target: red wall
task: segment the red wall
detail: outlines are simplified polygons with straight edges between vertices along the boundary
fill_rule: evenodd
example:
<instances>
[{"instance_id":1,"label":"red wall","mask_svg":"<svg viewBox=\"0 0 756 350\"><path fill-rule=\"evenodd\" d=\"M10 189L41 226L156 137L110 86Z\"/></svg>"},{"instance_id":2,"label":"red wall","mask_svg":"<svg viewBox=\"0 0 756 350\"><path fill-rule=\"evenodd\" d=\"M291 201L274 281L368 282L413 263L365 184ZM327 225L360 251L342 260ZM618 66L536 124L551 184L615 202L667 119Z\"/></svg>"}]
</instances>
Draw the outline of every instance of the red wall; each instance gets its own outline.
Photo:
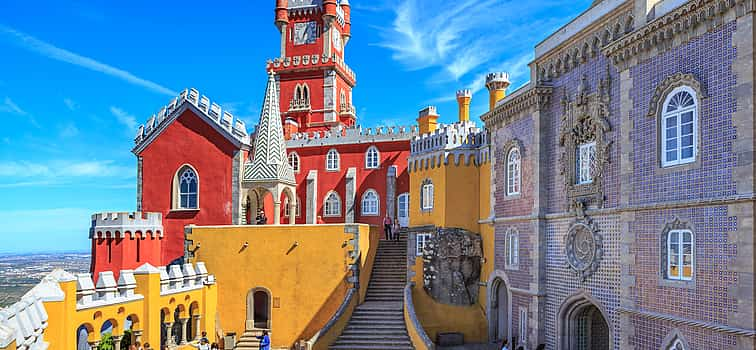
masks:
<instances>
[{"instance_id":1,"label":"red wall","mask_svg":"<svg viewBox=\"0 0 756 350\"><path fill-rule=\"evenodd\" d=\"M161 212L163 216L164 241L160 265L165 265L178 258L184 255L184 227L189 224L204 225L232 224L232 189L231 184L233 155L237 149L234 145L191 111L187 110L147 147L140 155L143 159L143 212ZM196 169L199 180L199 210L191 211L172 211L173 180L176 173L185 164L189 164Z\"/></svg>"},{"instance_id":2,"label":"red wall","mask_svg":"<svg viewBox=\"0 0 756 350\"><path fill-rule=\"evenodd\" d=\"M131 234L127 234L125 238L100 238L92 240L92 265L91 263L93 278L96 280L100 272L107 271L113 271L116 279L117 279L121 270L128 269L135 269L145 263L149 263L158 266L162 260L161 256L162 238L149 235L142 238L142 234L138 233L134 238ZM110 253L108 253L108 245L110 245Z\"/></svg>"},{"instance_id":3,"label":"red wall","mask_svg":"<svg viewBox=\"0 0 756 350\"><path fill-rule=\"evenodd\" d=\"M310 170L318 170L318 200L317 215L323 216L323 220L327 223L343 223L345 219L346 174L348 169L352 167L356 168L357 192L355 198L355 222L362 223L380 225L386 213L386 179L388 168L393 165L397 165L397 173L396 196L409 191L409 175L407 171L407 161L410 151L409 141L386 142L315 147L289 148L288 153L295 152L300 156L300 172L296 174L297 188L297 194L301 208L297 223L301 224L306 223L306 216L307 176ZM361 199L364 192L371 188L377 191L380 197L380 216L361 216ZM324 217L322 211L324 198L332 189L338 193L342 202L341 217ZM365 169L365 154L368 148L374 145L378 147L381 161L378 169ZM336 149L340 155L340 169L336 172L325 171L326 153L332 148Z\"/></svg>"}]
</instances>

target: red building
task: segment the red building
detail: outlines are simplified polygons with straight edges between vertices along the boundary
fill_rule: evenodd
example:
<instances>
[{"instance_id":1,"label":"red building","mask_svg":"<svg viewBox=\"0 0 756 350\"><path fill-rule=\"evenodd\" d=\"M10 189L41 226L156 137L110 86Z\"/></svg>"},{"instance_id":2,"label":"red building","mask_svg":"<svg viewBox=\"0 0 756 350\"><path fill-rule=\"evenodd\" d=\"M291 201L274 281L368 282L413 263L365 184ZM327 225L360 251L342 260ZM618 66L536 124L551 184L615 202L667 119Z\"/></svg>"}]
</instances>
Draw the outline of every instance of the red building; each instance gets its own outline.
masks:
<instances>
[{"instance_id":1,"label":"red building","mask_svg":"<svg viewBox=\"0 0 756 350\"><path fill-rule=\"evenodd\" d=\"M356 222L379 225L386 215L408 224L409 180L407 169L411 138L417 134L417 127L363 129L359 127L351 97L357 78L345 62L345 47L350 37L350 8L347 0L278 0L275 13L281 37L281 53L279 58L269 61L267 69L275 74L275 81L269 80L261 121L267 120L266 113L275 114L280 122L272 132L270 126L264 127L269 142L285 144L288 164L293 171L296 190L277 191L256 186L249 177L255 153L255 135L248 135L245 124L194 89L186 90L139 128L133 152L138 157L137 213L101 214L93 216L92 232L93 248L92 269L95 276L101 271L137 268L146 262L158 266L179 262L185 254L184 227L188 225L223 225L256 223L258 209L264 209L267 224L273 224L278 215L281 223L290 224L293 215L297 224ZM115 224L107 219L112 216L120 219ZM293 205L291 198L297 198L298 205Z\"/></svg>"}]
</instances>

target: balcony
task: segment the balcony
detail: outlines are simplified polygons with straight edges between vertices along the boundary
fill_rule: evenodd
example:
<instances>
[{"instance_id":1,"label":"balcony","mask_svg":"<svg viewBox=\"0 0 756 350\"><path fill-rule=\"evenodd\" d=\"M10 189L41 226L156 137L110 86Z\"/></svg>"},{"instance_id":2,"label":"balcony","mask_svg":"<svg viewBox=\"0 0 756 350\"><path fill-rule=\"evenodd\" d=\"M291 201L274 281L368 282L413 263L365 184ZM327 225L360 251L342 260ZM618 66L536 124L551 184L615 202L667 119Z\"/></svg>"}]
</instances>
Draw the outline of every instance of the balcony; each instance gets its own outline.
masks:
<instances>
[{"instance_id":1,"label":"balcony","mask_svg":"<svg viewBox=\"0 0 756 350\"><path fill-rule=\"evenodd\" d=\"M289 111L307 111L311 110L310 102L309 99L297 99L295 98L290 101L290 104Z\"/></svg>"}]
</instances>

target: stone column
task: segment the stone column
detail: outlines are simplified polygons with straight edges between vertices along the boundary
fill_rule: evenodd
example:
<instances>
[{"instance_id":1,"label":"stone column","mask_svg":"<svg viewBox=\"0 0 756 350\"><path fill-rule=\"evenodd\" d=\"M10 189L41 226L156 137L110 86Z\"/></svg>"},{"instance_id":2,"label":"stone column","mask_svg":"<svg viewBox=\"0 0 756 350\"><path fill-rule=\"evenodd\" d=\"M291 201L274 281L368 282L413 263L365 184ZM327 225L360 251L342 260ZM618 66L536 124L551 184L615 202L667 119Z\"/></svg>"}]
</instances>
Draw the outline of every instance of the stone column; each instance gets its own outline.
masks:
<instances>
[{"instance_id":1,"label":"stone column","mask_svg":"<svg viewBox=\"0 0 756 350\"><path fill-rule=\"evenodd\" d=\"M278 201L274 201L274 225L280 225L280 219L281 213L280 214L281 207L281 203L279 199Z\"/></svg>"},{"instance_id":2,"label":"stone column","mask_svg":"<svg viewBox=\"0 0 756 350\"><path fill-rule=\"evenodd\" d=\"M100 341L96 341L94 342L90 342L89 345L91 350L97 350L100 344Z\"/></svg>"},{"instance_id":3,"label":"stone column","mask_svg":"<svg viewBox=\"0 0 756 350\"><path fill-rule=\"evenodd\" d=\"M166 345L170 346L174 346L176 345L175 340L173 336L173 323L171 322L167 322L163 324L166 328Z\"/></svg>"},{"instance_id":4,"label":"stone column","mask_svg":"<svg viewBox=\"0 0 756 350\"><path fill-rule=\"evenodd\" d=\"M393 221L396 216L396 203L396 188L397 170L397 166L393 165L388 168L387 174L386 199L386 213Z\"/></svg>"},{"instance_id":5,"label":"stone column","mask_svg":"<svg viewBox=\"0 0 756 350\"><path fill-rule=\"evenodd\" d=\"M317 210L318 206L317 193L317 182L318 174L317 170L310 170L307 177L306 184L307 182L306 195L306 224L317 224Z\"/></svg>"},{"instance_id":6,"label":"stone column","mask_svg":"<svg viewBox=\"0 0 756 350\"><path fill-rule=\"evenodd\" d=\"M352 167L353 168L348 168L346 175L345 207L345 223L355 223L355 209L356 187L356 168Z\"/></svg>"},{"instance_id":7,"label":"stone column","mask_svg":"<svg viewBox=\"0 0 756 350\"><path fill-rule=\"evenodd\" d=\"M143 331L141 330L137 330L132 332L133 337L132 342L133 343L139 342L142 343L142 337Z\"/></svg>"},{"instance_id":8,"label":"stone column","mask_svg":"<svg viewBox=\"0 0 756 350\"><path fill-rule=\"evenodd\" d=\"M179 345L186 345L187 343L187 326L189 319L187 318L179 318L179 322L181 326L180 339Z\"/></svg>"},{"instance_id":9,"label":"stone column","mask_svg":"<svg viewBox=\"0 0 756 350\"><path fill-rule=\"evenodd\" d=\"M195 332L194 330L195 335L194 340L199 340L201 337L201 316L199 315L194 315L193 318L194 318L195 326Z\"/></svg>"},{"instance_id":10,"label":"stone column","mask_svg":"<svg viewBox=\"0 0 756 350\"><path fill-rule=\"evenodd\" d=\"M296 224L297 201L296 197L295 196L293 199L289 201L289 224L292 225Z\"/></svg>"},{"instance_id":11,"label":"stone column","mask_svg":"<svg viewBox=\"0 0 756 350\"><path fill-rule=\"evenodd\" d=\"M114 344L114 350L121 350L121 342L123 338L122 334L121 336L114 336L112 337Z\"/></svg>"}]
</instances>

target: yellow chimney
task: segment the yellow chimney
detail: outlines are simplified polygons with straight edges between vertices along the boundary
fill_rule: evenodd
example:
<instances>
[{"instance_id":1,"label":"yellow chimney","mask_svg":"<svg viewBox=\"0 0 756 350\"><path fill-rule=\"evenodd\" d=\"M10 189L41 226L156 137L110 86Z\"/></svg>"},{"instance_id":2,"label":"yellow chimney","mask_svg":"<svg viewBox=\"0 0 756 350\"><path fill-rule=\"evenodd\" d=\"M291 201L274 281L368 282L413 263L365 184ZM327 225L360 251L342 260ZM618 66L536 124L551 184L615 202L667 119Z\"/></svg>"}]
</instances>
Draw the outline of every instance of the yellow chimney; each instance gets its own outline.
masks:
<instances>
[{"instance_id":1,"label":"yellow chimney","mask_svg":"<svg viewBox=\"0 0 756 350\"><path fill-rule=\"evenodd\" d=\"M489 110L493 110L495 107L497 102L505 98L506 96L506 89L510 86L509 74L504 72L498 72L496 73L491 73L486 76L486 86L489 91Z\"/></svg>"},{"instance_id":2,"label":"yellow chimney","mask_svg":"<svg viewBox=\"0 0 756 350\"><path fill-rule=\"evenodd\" d=\"M438 125L437 120L439 116L436 111L436 106L428 106L419 112L419 116L417 120L419 126L419 130L421 134L430 133L436 130Z\"/></svg>"},{"instance_id":3,"label":"yellow chimney","mask_svg":"<svg viewBox=\"0 0 756 350\"><path fill-rule=\"evenodd\" d=\"M471 90L468 89L458 90L456 95L459 109L459 122L465 122L470 120L470 104L472 95Z\"/></svg>"}]
</instances>

